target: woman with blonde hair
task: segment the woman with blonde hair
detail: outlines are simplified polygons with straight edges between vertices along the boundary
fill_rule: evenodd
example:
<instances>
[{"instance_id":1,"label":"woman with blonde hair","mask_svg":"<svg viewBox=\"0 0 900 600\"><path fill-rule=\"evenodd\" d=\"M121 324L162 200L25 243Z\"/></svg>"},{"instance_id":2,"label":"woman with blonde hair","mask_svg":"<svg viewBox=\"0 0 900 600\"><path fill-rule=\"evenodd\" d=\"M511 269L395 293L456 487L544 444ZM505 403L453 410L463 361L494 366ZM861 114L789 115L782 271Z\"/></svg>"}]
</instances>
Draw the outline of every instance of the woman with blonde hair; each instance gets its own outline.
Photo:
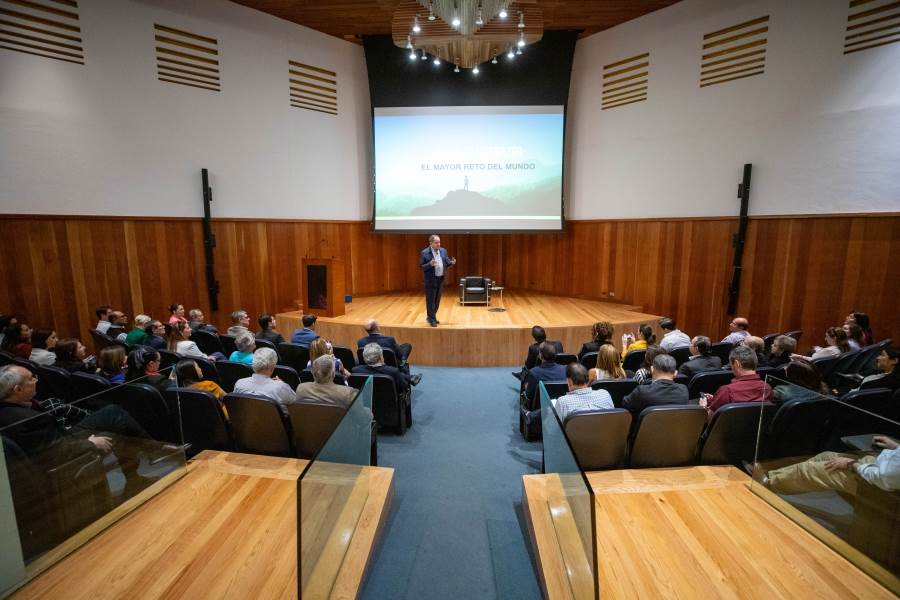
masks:
<instances>
[{"instance_id":1,"label":"woman with blonde hair","mask_svg":"<svg viewBox=\"0 0 900 600\"><path fill-rule=\"evenodd\" d=\"M313 362L322 355L333 355L333 350L331 344L321 338L317 338L310 343L309 350L310 359L306 368L310 369ZM351 373L346 370L339 359L334 357L334 368L335 374L343 377L346 383Z\"/></svg>"},{"instance_id":2,"label":"woman with blonde hair","mask_svg":"<svg viewBox=\"0 0 900 600\"><path fill-rule=\"evenodd\" d=\"M625 379L626 375L621 365L621 357L615 347L610 344L604 344L598 349L597 363L597 367L589 371L589 378L592 383L599 380L610 379Z\"/></svg>"},{"instance_id":3,"label":"woman with blonde hair","mask_svg":"<svg viewBox=\"0 0 900 600\"><path fill-rule=\"evenodd\" d=\"M167 343L167 349L180 355L187 357L206 358L212 360L216 360L224 358L223 354L216 352L211 355L207 355L202 352L194 341L190 340L192 329L187 321L177 321L166 327L167 331L166 337Z\"/></svg>"}]
</instances>

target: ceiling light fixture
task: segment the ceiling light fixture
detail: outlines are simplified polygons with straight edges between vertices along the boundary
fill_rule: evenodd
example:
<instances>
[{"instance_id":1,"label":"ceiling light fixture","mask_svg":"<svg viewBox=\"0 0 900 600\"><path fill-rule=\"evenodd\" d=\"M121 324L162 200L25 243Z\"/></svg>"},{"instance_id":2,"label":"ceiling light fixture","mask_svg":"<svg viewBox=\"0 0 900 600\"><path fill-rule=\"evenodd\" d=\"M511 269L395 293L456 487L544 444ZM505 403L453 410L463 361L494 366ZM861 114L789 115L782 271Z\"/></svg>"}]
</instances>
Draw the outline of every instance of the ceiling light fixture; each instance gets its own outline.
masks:
<instances>
[{"instance_id":1,"label":"ceiling light fixture","mask_svg":"<svg viewBox=\"0 0 900 600\"><path fill-rule=\"evenodd\" d=\"M523 12L519 12L519 22L517 26L518 29L524 29L525 27L524 14Z\"/></svg>"},{"instance_id":2,"label":"ceiling light fixture","mask_svg":"<svg viewBox=\"0 0 900 600\"><path fill-rule=\"evenodd\" d=\"M511 45L507 53L507 58L511 60L515 57L515 54Z\"/></svg>"},{"instance_id":3,"label":"ceiling light fixture","mask_svg":"<svg viewBox=\"0 0 900 600\"><path fill-rule=\"evenodd\" d=\"M520 46L516 51L516 55L522 55L523 53L523 52Z\"/></svg>"},{"instance_id":4,"label":"ceiling light fixture","mask_svg":"<svg viewBox=\"0 0 900 600\"><path fill-rule=\"evenodd\" d=\"M410 53L409 56L410 60L414 60L418 57L417 56L414 49L410 49Z\"/></svg>"},{"instance_id":5,"label":"ceiling light fixture","mask_svg":"<svg viewBox=\"0 0 900 600\"><path fill-rule=\"evenodd\" d=\"M503 5L500 10L498 16L502 19L503 19L507 18L508 14L505 5Z\"/></svg>"},{"instance_id":6,"label":"ceiling light fixture","mask_svg":"<svg viewBox=\"0 0 900 600\"><path fill-rule=\"evenodd\" d=\"M498 60L496 55L492 58L491 63L494 64L498 64Z\"/></svg>"},{"instance_id":7,"label":"ceiling light fixture","mask_svg":"<svg viewBox=\"0 0 900 600\"><path fill-rule=\"evenodd\" d=\"M473 74L477 75L480 71L479 67L476 65L472 70Z\"/></svg>"},{"instance_id":8,"label":"ceiling light fixture","mask_svg":"<svg viewBox=\"0 0 900 600\"><path fill-rule=\"evenodd\" d=\"M481 26L484 24L482 4L479 2L475 24L477 26Z\"/></svg>"},{"instance_id":9,"label":"ceiling light fixture","mask_svg":"<svg viewBox=\"0 0 900 600\"><path fill-rule=\"evenodd\" d=\"M408 34L407 39L406 49L413 49L413 46L411 42L411 38Z\"/></svg>"},{"instance_id":10,"label":"ceiling light fixture","mask_svg":"<svg viewBox=\"0 0 900 600\"><path fill-rule=\"evenodd\" d=\"M458 15L458 8L456 2L454 2L454 11L453 16L452 23L451 23L454 28L458 28L460 26L461 22Z\"/></svg>"},{"instance_id":11,"label":"ceiling light fixture","mask_svg":"<svg viewBox=\"0 0 900 600\"><path fill-rule=\"evenodd\" d=\"M460 71L460 69L458 65L459 64L455 65L454 70L455 73L459 73Z\"/></svg>"},{"instance_id":12,"label":"ceiling light fixture","mask_svg":"<svg viewBox=\"0 0 900 600\"><path fill-rule=\"evenodd\" d=\"M517 42L517 46L520 48L524 47L526 43L525 41L524 32L521 32L519 38Z\"/></svg>"},{"instance_id":13,"label":"ceiling light fixture","mask_svg":"<svg viewBox=\"0 0 900 600\"><path fill-rule=\"evenodd\" d=\"M421 51L421 55L420 59L424 61L425 60L427 60L427 56L425 51L424 48Z\"/></svg>"},{"instance_id":14,"label":"ceiling light fixture","mask_svg":"<svg viewBox=\"0 0 900 600\"><path fill-rule=\"evenodd\" d=\"M414 23L412 29L413 33L417 33L421 32L421 28L418 19L417 15L414 19ZM520 27L524 27L524 25L520 25Z\"/></svg>"}]
</instances>

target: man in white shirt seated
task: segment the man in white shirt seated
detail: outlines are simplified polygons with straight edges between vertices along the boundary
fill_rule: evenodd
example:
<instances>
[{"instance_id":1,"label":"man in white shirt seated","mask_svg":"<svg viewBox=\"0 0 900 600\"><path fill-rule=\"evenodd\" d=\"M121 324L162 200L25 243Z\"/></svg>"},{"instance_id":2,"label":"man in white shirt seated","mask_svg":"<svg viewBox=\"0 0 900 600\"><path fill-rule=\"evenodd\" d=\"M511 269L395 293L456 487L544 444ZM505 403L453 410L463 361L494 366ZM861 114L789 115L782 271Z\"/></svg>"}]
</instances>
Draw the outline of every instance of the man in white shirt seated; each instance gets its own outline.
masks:
<instances>
[{"instance_id":1,"label":"man in white shirt seated","mask_svg":"<svg viewBox=\"0 0 900 600\"><path fill-rule=\"evenodd\" d=\"M566 371L566 379L569 393L552 401L560 421L564 423L567 416L584 412L615 408L610 394L605 390L593 390L589 385L588 370L578 362L568 364Z\"/></svg>"},{"instance_id":2,"label":"man in white shirt seated","mask_svg":"<svg viewBox=\"0 0 900 600\"><path fill-rule=\"evenodd\" d=\"M103 334L106 334L111 324L109 320L109 314L113 308L108 305L102 305L95 310L98 320L95 330Z\"/></svg>"},{"instance_id":3,"label":"man in white shirt seated","mask_svg":"<svg viewBox=\"0 0 900 600\"><path fill-rule=\"evenodd\" d=\"M270 348L259 348L254 352L252 366L254 374L250 377L241 379L236 382L233 392L237 394L241 394L259 397L271 400L277 403L286 415L286 406L295 400L296 394L286 383L273 376L277 362L277 353Z\"/></svg>"},{"instance_id":4,"label":"man in white shirt seated","mask_svg":"<svg viewBox=\"0 0 900 600\"><path fill-rule=\"evenodd\" d=\"M738 345L747 337L751 335L748 330L749 324L746 318L736 317L729 323L730 334L722 339L722 343L730 343L734 345Z\"/></svg>"},{"instance_id":5,"label":"man in white shirt seated","mask_svg":"<svg viewBox=\"0 0 900 600\"><path fill-rule=\"evenodd\" d=\"M670 353L673 349L681 347L686 347L690 346L691 341L688 335L678 329L674 319L670 318L662 318L659 323L661 329L665 332L663 337L658 346Z\"/></svg>"}]
</instances>

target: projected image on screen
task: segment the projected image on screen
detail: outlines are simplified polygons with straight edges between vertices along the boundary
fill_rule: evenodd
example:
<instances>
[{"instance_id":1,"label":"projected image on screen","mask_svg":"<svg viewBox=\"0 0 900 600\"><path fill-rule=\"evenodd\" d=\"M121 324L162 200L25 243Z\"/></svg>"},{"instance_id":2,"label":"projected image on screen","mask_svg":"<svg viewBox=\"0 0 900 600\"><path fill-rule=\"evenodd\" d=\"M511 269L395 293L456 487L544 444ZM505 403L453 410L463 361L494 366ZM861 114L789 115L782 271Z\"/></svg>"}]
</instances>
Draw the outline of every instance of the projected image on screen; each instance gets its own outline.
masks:
<instances>
[{"instance_id":1,"label":"projected image on screen","mask_svg":"<svg viewBox=\"0 0 900 600\"><path fill-rule=\"evenodd\" d=\"M450 107L376 108L374 118L375 160L375 230L467 231L488 230L559 230L562 225L562 171L564 119L562 106L511 107Z\"/></svg>"}]
</instances>

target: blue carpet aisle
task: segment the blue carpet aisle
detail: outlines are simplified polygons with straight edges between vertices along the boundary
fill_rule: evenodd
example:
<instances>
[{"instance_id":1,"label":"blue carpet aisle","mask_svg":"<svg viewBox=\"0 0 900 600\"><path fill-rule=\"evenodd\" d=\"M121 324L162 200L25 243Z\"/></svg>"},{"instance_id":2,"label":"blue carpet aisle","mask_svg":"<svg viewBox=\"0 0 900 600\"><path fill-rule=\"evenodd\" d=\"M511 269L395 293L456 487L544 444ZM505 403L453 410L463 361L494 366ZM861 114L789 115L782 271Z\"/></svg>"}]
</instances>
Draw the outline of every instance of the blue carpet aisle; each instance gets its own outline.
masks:
<instances>
[{"instance_id":1,"label":"blue carpet aisle","mask_svg":"<svg viewBox=\"0 0 900 600\"><path fill-rule=\"evenodd\" d=\"M541 456L539 443L525 443L518 432L516 412L517 385L508 368L471 369L414 367L412 372L422 372L423 380L415 389L413 403L413 426L402 438L392 434L379 435L379 465L395 468L395 496L390 517L361 596L371 600L401 599L458 600L481 599L540 599L541 595L528 548L521 507L522 474L539 472Z\"/></svg>"}]
</instances>

